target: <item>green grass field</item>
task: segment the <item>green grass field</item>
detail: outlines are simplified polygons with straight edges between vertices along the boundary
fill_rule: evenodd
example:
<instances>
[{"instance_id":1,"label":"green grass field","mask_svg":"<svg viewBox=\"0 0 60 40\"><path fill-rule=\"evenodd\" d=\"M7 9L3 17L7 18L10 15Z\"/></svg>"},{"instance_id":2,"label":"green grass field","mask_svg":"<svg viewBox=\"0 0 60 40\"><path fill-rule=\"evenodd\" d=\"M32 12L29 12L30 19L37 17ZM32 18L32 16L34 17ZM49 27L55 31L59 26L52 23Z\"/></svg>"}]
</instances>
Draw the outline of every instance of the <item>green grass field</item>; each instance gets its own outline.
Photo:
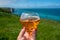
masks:
<instances>
[{"instance_id":1,"label":"green grass field","mask_svg":"<svg viewBox=\"0 0 60 40\"><path fill-rule=\"evenodd\" d=\"M8 13L6 13L0 12L0 40L16 40L19 33L22 27L22 25L21 25L19 20L19 16ZM41 19L39 26L38 24L38 29L37 33L36 40L60 40L60 21L56 21L45 19Z\"/></svg>"}]
</instances>

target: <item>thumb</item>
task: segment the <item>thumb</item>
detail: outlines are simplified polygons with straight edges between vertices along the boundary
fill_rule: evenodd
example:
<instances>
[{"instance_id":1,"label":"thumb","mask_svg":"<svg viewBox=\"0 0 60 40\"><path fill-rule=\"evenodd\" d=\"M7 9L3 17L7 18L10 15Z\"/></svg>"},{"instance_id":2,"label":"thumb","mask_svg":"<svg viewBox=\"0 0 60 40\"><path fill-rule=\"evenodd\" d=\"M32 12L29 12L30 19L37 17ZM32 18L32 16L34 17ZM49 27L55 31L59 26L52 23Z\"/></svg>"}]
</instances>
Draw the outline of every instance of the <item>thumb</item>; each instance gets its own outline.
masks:
<instances>
[{"instance_id":1,"label":"thumb","mask_svg":"<svg viewBox=\"0 0 60 40\"><path fill-rule=\"evenodd\" d=\"M25 31L25 27L23 27L23 28L20 33L19 32L18 38L20 38L24 35Z\"/></svg>"}]
</instances>

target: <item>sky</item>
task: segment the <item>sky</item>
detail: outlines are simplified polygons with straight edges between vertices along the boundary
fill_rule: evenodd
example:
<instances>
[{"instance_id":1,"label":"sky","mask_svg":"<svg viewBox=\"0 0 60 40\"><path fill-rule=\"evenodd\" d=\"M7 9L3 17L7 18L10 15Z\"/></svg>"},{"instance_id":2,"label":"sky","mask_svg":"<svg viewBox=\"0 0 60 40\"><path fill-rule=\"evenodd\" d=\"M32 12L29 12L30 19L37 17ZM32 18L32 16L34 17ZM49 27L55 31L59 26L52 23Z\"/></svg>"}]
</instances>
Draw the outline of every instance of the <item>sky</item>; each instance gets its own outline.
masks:
<instances>
[{"instance_id":1,"label":"sky","mask_svg":"<svg viewBox=\"0 0 60 40\"><path fill-rule=\"evenodd\" d=\"M6 7L19 8L60 8L60 0L0 0L0 7Z\"/></svg>"}]
</instances>

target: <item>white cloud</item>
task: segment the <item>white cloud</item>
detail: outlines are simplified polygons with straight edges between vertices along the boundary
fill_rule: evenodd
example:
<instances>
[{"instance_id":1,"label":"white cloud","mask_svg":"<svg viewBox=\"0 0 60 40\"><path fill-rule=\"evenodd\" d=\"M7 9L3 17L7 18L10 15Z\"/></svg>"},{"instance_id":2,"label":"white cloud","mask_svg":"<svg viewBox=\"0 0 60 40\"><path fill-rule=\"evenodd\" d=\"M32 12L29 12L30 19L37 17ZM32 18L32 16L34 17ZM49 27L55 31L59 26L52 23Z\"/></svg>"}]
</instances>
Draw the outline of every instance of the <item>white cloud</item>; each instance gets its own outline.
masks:
<instances>
[{"instance_id":1,"label":"white cloud","mask_svg":"<svg viewBox=\"0 0 60 40\"><path fill-rule=\"evenodd\" d=\"M37 8L44 7L42 8L47 7L60 7L60 3L50 3L46 2L48 3L37 3L36 7L37 5Z\"/></svg>"},{"instance_id":2,"label":"white cloud","mask_svg":"<svg viewBox=\"0 0 60 40\"><path fill-rule=\"evenodd\" d=\"M15 2L17 0L0 0L0 7L4 7L11 6L11 4Z\"/></svg>"},{"instance_id":3,"label":"white cloud","mask_svg":"<svg viewBox=\"0 0 60 40\"><path fill-rule=\"evenodd\" d=\"M55 6L59 7L60 5L60 3L56 3L52 2L54 3L48 2L38 2L34 1L36 2L32 2L32 0L28 2L28 0L0 0L0 7L10 7L23 8L35 8L46 7L50 7L54 6L55 8Z\"/></svg>"},{"instance_id":4,"label":"white cloud","mask_svg":"<svg viewBox=\"0 0 60 40\"><path fill-rule=\"evenodd\" d=\"M10 4L11 1L7 0L0 0L0 6L2 6Z\"/></svg>"}]
</instances>

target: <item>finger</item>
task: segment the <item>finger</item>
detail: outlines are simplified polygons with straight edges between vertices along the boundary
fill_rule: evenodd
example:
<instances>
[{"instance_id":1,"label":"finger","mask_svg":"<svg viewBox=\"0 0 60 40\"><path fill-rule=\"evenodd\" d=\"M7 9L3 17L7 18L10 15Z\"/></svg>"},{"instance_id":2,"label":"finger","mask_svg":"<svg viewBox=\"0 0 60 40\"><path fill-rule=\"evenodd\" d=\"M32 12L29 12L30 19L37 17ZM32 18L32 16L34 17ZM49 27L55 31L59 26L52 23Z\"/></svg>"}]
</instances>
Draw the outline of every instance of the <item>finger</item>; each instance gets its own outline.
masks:
<instances>
[{"instance_id":1,"label":"finger","mask_svg":"<svg viewBox=\"0 0 60 40\"><path fill-rule=\"evenodd\" d=\"M20 40L25 40L23 36Z\"/></svg>"},{"instance_id":2,"label":"finger","mask_svg":"<svg viewBox=\"0 0 60 40\"><path fill-rule=\"evenodd\" d=\"M23 28L19 34L18 38L19 37L20 38L24 35L25 31L25 27L23 27Z\"/></svg>"},{"instance_id":3,"label":"finger","mask_svg":"<svg viewBox=\"0 0 60 40\"><path fill-rule=\"evenodd\" d=\"M37 31L37 29L34 29L32 33L32 39L35 39Z\"/></svg>"},{"instance_id":4,"label":"finger","mask_svg":"<svg viewBox=\"0 0 60 40\"><path fill-rule=\"evenodd\" d=\"M22 36L24 37L24 40L27 40L26 36Z\"/></svg>"},{"instance_id":5,"label":"finger","mask_svg":"<svg viewBox=\"0 0 60 40\"><path fill-rule=\"evenodd\" d=\"M28 32L25 32L24 37L28 39L29 37L29 36Z\"/></svg>"},{"instance_id":6,"label":"finger","mask_svg":"<svg viewBox=\"0 0 60 40\"><path fill-rule=\"evenodd\" d=\"M23 36L24 38L24 40L31 40L30 36L26 37L27 36Z\"/></svg>"}]
</instances>

